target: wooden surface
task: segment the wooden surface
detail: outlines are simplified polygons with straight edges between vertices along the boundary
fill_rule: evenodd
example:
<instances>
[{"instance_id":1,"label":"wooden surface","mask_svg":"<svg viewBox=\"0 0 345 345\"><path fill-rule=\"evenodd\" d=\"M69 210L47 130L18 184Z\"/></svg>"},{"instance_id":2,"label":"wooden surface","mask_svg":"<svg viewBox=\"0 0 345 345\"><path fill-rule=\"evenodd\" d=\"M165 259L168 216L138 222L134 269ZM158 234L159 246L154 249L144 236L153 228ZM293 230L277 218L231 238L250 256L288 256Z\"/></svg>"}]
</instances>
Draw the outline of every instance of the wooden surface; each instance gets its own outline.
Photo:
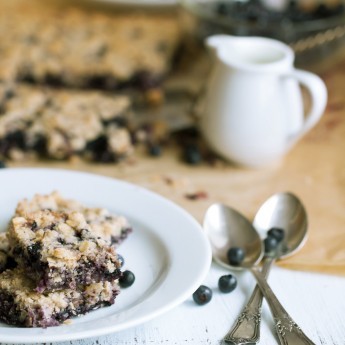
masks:
<instances>
[{"instance_id":1,"label":"wooden surface","mask_svg":"<svg viewBox=\"0 0 345 345\"><path fill-rule=\"evenodd\" d=\"M345 274L345 229L345 164L344 160L345 138L345 102L343 91L345 80L345 64L341 63L336 67L321 74L328 86L329 100L327 110L320 123L280 162L275 165L256 170L245 169L228 164L217 167L212 167L206 164L199 166L189 166L181 162L178 149L172 148L165 151L162 157L152 158L139 154L128 162L118 165L98 165L79 161L63 162L39 162L11 163L12 167L29 166L39 166L87 171L130 181L155 191L176 202L201 221L208 206L215 202L223 202L234 207L251 219L261 203L269 196L280 191L291 191L298 195L305 204L309 217L310 237L304 249L291 259L285 261L281 264L291 268ZM233 294L225 295L216 292L213 301L207 306L197 307L189 300L176 309L161 317L144 325L109 336L77 342L71 344L218 344L249 296L253 285L253 279L247 273L239 276L240 286ZM345 301L343 294L345 287L345 278L341 277L291 271L275 268L270 279L273 288L296 320L317 344L328 344L341 345L345 344ZM277 342L272 329L272 322L266 307L263 319L262 344L270 345ZM210 286L216 287L216 280L224 271L217 267L213 267L206 281ZM188 192L206 191L208 198L200 200L189 200L185 196Z\"/></svg>"}]
</instances>

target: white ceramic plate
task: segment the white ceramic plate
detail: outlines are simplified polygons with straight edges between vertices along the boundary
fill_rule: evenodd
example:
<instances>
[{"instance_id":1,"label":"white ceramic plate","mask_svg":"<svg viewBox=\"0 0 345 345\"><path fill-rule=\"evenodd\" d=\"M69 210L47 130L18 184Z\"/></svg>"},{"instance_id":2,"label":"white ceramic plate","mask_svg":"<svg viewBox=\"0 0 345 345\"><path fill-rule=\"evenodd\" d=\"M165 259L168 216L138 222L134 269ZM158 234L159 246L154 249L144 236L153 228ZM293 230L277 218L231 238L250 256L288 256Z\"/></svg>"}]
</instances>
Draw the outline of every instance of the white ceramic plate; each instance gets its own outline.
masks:
<instances>
[{"instance_id":1,"label":"white ceramic plate","mask_svg":"<svg viewBox=\"0 0 345 345\"><path fill-rule=\"evenodd\" d=\"M36 193L48 193L54 190L60 191L63 196L76 199L87 205L105 207L116 213L125 215L133 225L134 231L117 251L125 257L125 268L135 272L136 281L131 287L123 290L117 298L115 305L90 312L89 314L73 319L71 324L46 329L38 328L34 329L10 327L0 322L0 342L19 343L66 341L102 335L132 327L147 321L171 309L190 297L206 276L211 262L211 251L207 240L199 224L187 212L161 196L137 186L117 180L89 174L62 170L38 169L5 169L0 171L0 229L4 231L19 199L32 196Z\"/></svg>"}]
</instances>

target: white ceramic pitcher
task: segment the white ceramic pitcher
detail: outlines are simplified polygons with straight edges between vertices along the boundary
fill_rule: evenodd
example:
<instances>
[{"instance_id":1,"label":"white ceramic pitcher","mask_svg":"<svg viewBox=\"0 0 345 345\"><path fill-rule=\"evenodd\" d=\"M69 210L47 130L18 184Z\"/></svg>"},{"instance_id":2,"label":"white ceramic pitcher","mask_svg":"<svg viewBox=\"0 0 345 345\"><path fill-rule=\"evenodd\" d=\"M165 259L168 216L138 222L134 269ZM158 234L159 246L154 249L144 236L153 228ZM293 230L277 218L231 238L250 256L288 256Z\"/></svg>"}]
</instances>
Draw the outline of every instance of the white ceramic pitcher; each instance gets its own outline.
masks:
<instances>
[{"instance_id":1,"label":"white ceramic pitcher","mask_svg":"<svg viewBox=\"0 0 345 345\"><path fill-rule=\"evenodd\" d=\"M293 50L283 43L272 39L257 37L236 37L225 35L217 35L208 38L206 44L213 52L215 62L207 87L200 122L200 127L204 136L214 150L224 157L242 165L256 167L271 163L279 159L305 134L318 122L324 111L327 100L327 91L324 83L319 77L309 72L298 70L293 67L294 55ZM310 92L312 104L309 112L305 117L301 91L299 83L305 86Z\"/></svg>"}]
</instances>

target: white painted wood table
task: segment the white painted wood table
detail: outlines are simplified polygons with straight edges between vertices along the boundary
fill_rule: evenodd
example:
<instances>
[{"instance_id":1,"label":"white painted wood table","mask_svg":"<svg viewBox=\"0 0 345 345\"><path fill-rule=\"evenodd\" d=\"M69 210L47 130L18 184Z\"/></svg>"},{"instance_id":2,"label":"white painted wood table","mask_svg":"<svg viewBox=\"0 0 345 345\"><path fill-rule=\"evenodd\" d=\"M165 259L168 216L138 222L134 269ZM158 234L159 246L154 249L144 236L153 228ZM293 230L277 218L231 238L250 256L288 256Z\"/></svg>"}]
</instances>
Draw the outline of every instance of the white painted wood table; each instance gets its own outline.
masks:
<instances>
[{"instance_id":1,"label":"white painted wood table","mask_svg":"<svg viewBox=\"0 0 345 345\"><path fill-rule=\"evenodd\" d=\"M169 312L140 326L106 336L70 342L54 343L60 345L89 345L93 344L106 345L164 344L221 344L223 337L235 320L244 305L254 286L254 280L249 272L232 272L238 277L238 286L232 293L226 294L220 292L217 287L218 278L228 272L214 263L204 283L213 289L213 297L210 303L204 306L197 306L191 298ZM345 345L345 278L341 277L286 270L276 267L272 269L269 281L273 289L290 314L310 338L317 344ZM274 333L273 321L266 303L263 304L263 312L260 345L273 345L278 343Z\"/></svg>"}]
</instances>

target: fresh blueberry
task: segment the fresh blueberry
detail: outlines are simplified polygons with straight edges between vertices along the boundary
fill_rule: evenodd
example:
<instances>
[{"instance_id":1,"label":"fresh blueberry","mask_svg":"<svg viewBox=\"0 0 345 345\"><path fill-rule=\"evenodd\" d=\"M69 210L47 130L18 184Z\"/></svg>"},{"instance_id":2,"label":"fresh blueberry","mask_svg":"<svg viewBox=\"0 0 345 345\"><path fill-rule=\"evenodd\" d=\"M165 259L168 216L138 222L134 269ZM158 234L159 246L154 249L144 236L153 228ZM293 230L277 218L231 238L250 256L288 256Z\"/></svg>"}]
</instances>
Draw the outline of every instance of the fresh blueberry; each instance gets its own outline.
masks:
<instances>
[{"instance_id":1,"label":"fresh blueberry","mask_svg":"<svg viewBox=\"0 0 345 345\"><path fill-rule=\"evenodd\" d=\"M135 276L131 271L127 270L125 271L124 271L119 279L119 283L120 287L125 288L129 287L133 284L135 280Z\"/></svg>"},{"instance_id":2,"label":"fresh blueberry","mask_svg":"<svg viewBox=\"0 0 345 345\"><path fill-rule=\"evenodd\" d=\"M153 145L149 145L148 150L148 151L150 155L151 156L156 157L160 156L162 152L161 147L157 144L151 144Z\"/></svg>"},{"instance_id":3,"label":"fresh blueberry","mask_svg":"<svg viewBox=\"0 0 345 345\"><path fill-rule=\"evenodd\" d=\"M228 3L223 2L219 2L221 3L217 4L216 9L217 13L221 15L226 15L230 14L231 9Z\"/></svg>"},{"instance_id":4,"label":"fresh blueberry","mask_svg":"<svg viewBox=\"0 0 345 345\"><path fill-rule=\"evenodd\" d=\"M122 255L118 254L117 253L117 258L120 264L120 267L123 267L125 262L125 261Z\"/></svg>"},{"instance_id":5,"label":"fresh blueberry","mask_svg":"<svg viewBox=\"0 0 345 345\"><path fill-rule=\"evenodd\" d=\"M283 239L285 235L284 230L280 228L273 227L267 232L267 236L275 238L278 242L281 242Z\"/></svg>"},{"instance_id":6,"label":"fresh blueberry","mask_svg":"<svg viewBox=\"0 0 345 345\"><path fill-rule=\"evenodd\" d=\"M230 265L236 266L241 264L244 259L245 255L245 251L241 248L237 247L233 247L229 249L227 253L228 263L229 261Z\"/></svg>"},{"instance_id":7,"label":"fresh blueberry","mask_svg":"<svg viewBox=\"0 0 345 345\"><path fill-rule=\"evenodd\" d=\"M87 149L91 151L96 153L100 153L108 149L108 140L106 136L104 135L102 135L87 143Z\"/></svg>"},{"instance_id":8,"label":"fresh blueberry","mask_svg":"<svg viewBox=\"0 0 345 345\"><path fill-rule=\"evenodd\" d=\"M265 238L264 242L265 252L267 253L277 248L278 242L276 238L269 236Z\"/></svg>"},{"instance_id":9,"label":"fresh blueberry","mask_svg":"<svg viewBox=\"0 0 345 345\"><path fill-rule=\"evenodd\" d=\"M37 136L37 137L33 145L33 149L37 152L42 155L45 155L47 152L47 138L46 138L43 136Z\"/></svg>"},{"instance_id":10,"label":"fresh blueberry","mask_svg":"<svg viewBox=\"0 0 345 345\"><path fill-rule=\"evenodd\" d=\"M193 145L188 145L185 149L184 156L184 160L188 163L192 165L195 165L201 162L202 158L200 151L197 146Z\"/></svg>"},{"instance_id":11,"label":"fresh blueberry","mask_svg":"<svg viewBox=\"0 0 345 345\"><path fill-rule=\"evenodd\" d=\"M19 130L17 130L7 135L6 138L12 145L21 149L24 150L27 148L27 144L24 132Z\"/></svg>"},{"instance_id":12,"label":"fresh blueberry","mask_svg":"<svg viewBox=\"0 0 345 345\"><path fill-rule=\"evenodd\" d=\"M193 300L199 305L203 305L209 303L212 298L212 290L208 287L204 285L201 285L193 294Z\"/></svg>"},{"instance_id":13,"label":"fresh blueberry","mask_svg":"<svg viewBox=\"0 0 345 345\"><path fill-rule=\"evenodd\" d=\"M28 246L27 250L30 256L30 259L33 261L38 261L41 257L41 250L42 248L40 243L38 242L36 242L29 246Z\"/></svg>"},{"instance_id":14,"label":"fresh blueberry","mask_svg":"<svg viewBox=\"0 0 345 345\"><path fill-rule=\"evenodd\" d=\"M0 170L2 168L6 168L6 166L5 162L0 160Z\"/></svg>"},{"instance_id":15,"label":"fresh blueberry","mask_svg":"<svg viewBox=\"0 0 345 345\"><path fill-rule=\"evenodd\" d=\"M107 163L111 163L116 161L118 158L114 153L109 150L108 139L105 135L102 135L92 141L88 142L86 147L88 151L90 151L92 155L93 160L97 162Z\"/></svg>"},{"instance_id":16,"label":"fresh blueberry","mask_svg":"<svg viewBox=\"0 0 345 345\"><path fill-rule=\"evenodd\" d=\"M237 284L237 278L234 276L230 274L228 275L224 275L219 278L218 283L219 290L224 293L229 293L233 291L236 288Z\"/></svg>"},{"instance_id":17,"label":"fresh blueberry","mask_svg":"<svg viewBox=\"0 0 345 345\"><path fill-rule=\"evenodd\" d=\"M4 99L8 100L14 97L15 95L15 93L13 89L6 89L3 96L4 98Z\"/></svg>"}]
</instances>

